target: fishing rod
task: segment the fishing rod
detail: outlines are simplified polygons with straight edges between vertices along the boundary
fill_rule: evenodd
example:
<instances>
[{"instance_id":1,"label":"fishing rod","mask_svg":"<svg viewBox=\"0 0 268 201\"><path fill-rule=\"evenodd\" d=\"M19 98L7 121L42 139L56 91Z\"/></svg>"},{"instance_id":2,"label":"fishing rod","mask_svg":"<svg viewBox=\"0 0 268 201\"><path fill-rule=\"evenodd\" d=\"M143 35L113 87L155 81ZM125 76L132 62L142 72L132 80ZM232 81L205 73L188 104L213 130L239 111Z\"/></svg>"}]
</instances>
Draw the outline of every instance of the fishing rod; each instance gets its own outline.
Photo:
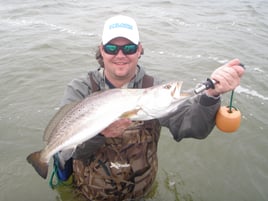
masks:
<instances>
[{"instance_id":1,"label":"fishing rod","mask_svg":"<svg viewBox=\"0 0 268 201\"><path fill-rule=\"evenodd\" d=\"M241 113L237 108L233 106L233 102L234 90L232 90L230 101L230 104L227 106L221 106L218 111L216 115L216 125L218 128L220 130L227 133L235 132L240 126L241 118ZM194 89L194 93L197 94L201 93L206 90L209 89L213 89L215 88L215 84L217 84L217 81L209 78L207 78L207 80ZM245 69L245 67L242 63L238 64L243 68Z\"/></svg>"}]
</instances>

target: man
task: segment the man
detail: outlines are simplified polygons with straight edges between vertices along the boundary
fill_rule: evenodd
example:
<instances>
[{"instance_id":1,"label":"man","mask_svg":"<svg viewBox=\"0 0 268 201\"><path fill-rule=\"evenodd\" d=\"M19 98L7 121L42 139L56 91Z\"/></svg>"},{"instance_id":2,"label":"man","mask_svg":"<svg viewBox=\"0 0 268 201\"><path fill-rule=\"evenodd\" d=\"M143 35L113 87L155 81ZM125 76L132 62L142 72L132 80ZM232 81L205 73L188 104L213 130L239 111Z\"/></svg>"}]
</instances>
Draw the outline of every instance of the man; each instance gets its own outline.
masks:
<instances>
[{"instance_id":1,"label":"man","mask_svg":"<svg viewBox=\"0 0 268 201\"><path fill-rule=\"evenodd\" d=\"M116 200L139 199L147 194L154 181L157 171L157 147L161 126L168 127L175 140L179 141L184 138L192 138L203 139L211 132L215 125L215 116L217 111L220 106L220 94L227 92L236 88L240 82L240 78L244 72L238 59L235 59L216 69L212 74L210 78L218 82L213 89L207 90L202 94L190 99L186 101L179 107L177 111L164 118L141 122L134 124L128 119L122 119L113 123L101 132L100 134L84 143L77 148L72 158L67 164L71 164L73 168L74 184L77 189L86 197L90 200L107 200L111 201ZM135 21L130 17L119 15L111 18L106 21L103 29L102 42L99 47L96 57L100 65L99 69L88 73L86 77L81 79L74 79L67 87L62 103L64 105L74 101L81 100L96 91L114 88L143 88L158 84L162 81L147 75L142 67L138 66L138 61L143 53L143 48L140 42L138 29ZM66 171L58 169L58 176ZM56 163L58 157L64 153L58 153L55 157Z\"/></svg>"}]
</instances>

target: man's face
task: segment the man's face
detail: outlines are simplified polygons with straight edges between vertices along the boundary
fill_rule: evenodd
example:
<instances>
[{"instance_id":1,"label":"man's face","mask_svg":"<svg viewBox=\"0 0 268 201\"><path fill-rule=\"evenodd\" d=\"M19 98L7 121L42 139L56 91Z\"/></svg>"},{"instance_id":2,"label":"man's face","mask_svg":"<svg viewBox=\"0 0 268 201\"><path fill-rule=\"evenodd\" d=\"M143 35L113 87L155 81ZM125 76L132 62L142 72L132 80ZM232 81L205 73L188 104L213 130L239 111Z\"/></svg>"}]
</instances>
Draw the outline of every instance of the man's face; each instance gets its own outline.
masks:
<instances>
[{"instance_id":1,"label":"man's face","mask_svg":"<svg viewBox=\"0 0 268 201\"><path fill-rule=\"evenodd\" d=\"M134 76L136 71L136 67L138 62L139 57L141 56L142 48L141 44L139 44L136 52L132 54L124 54L122 50L118 50L120 51L115 55L105 52L104 47L102 44L100 47L100 51L102 55L103 59L105 72L105 76L111 81L116 80L123 80L130 81ZM123 46L128 44L132 44L132 42L125 38L116 38L110 41L108 44Z\"/></svg>"}]
</instances>

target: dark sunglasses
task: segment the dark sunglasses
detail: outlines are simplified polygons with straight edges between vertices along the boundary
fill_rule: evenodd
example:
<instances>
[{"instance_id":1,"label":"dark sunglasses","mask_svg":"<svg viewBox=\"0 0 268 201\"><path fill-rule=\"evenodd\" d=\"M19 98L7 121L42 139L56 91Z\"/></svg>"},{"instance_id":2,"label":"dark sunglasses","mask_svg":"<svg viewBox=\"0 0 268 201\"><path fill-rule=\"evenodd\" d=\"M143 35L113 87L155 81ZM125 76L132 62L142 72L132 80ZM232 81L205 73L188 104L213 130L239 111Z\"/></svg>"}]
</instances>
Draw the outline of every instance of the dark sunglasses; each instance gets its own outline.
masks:
<instances>
[{"instance_id":1,"label":"dark sunglasses","mask_svg":"<svg viewBox=\"0 0 268 201\"><path fill-rule=\"evenodd\" d=\"M128 55L130 55L136 53L138 48L138 45L134 44L127 44L122 46L111 44L107 44L103 46L104 48L104 50L107 54L114 55L118 54L119 50L122 50L123 54Z\"/></svg>"}]
</instances>

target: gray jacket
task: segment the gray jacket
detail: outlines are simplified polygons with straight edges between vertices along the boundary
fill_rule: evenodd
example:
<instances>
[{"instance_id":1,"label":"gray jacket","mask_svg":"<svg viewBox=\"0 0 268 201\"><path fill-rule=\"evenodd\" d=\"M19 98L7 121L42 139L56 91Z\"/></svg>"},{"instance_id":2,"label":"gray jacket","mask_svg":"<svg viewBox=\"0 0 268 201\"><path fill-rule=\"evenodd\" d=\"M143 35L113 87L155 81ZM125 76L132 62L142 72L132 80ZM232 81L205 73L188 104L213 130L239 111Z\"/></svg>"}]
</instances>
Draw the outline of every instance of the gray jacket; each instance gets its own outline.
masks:
<instances>
[{"instance_id":1,"label":"gray jacket","mask_svg":"<svg viewBox=\"0 0 268 201\"><path fill-rule=\"evenodd\" d=\"M159 119L161 126L167 127L170 131L176 141L179 141L184 138L191 138L202 139L208 136L209 133L211 132L215 125L215 116L217 111L220 106L220 98L209 97L204 94L194 96L186 101L179 107L177 111L163 118ZM67 86L61 104L62 106L71 102L77 101L83 99L92 93L92 87L89 75L85 76L87 77L72 80ZM83 155L85 154L83 150L86 146L87 152L93 153L100 146L104 143L104 137L101 135L97 135L97 136L86 142L78 147L73 157L76 158L81 154ZM142 88L142 83L143 77L145 73L144 69L138 66L136 75L134 79L124 87L131 88ZM93 71L93 78L98 85L100 90L109 89L110 87L105 81L103 73L103 68L99 68L98 70ZM154 85L162 83L158 78L154 78Z\"/></svg>"}]
</instances>

